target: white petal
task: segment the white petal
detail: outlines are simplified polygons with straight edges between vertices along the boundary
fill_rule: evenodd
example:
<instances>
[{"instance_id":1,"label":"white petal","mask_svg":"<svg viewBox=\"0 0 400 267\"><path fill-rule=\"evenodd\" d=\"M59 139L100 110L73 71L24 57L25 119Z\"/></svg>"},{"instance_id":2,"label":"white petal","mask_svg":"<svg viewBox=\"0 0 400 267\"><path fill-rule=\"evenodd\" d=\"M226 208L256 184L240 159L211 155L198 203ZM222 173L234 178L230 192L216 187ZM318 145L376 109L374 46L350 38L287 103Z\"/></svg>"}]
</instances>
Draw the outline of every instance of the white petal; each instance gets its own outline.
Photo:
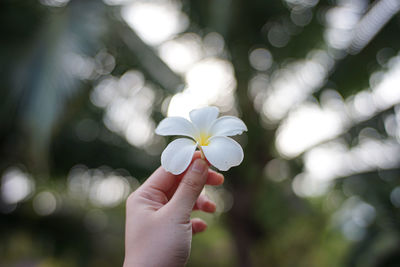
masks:
<instances>
[{"instance_id":1,"label":"white petal","mask_svg":"<svg viewBox=\"0 0 400 267\"><path fill-rule=\"evenodd\" d=\"M243 121L236 117L232 116L225 116L218 118L211 127L210 132L211 136L231 136L241 134L244 132L242 131L247 131L247 128Z\"/></svg>"},{"instance_id":2,"label":"white petal","mask_svg":"<svg viewBox=\"0 0 400 267\"><path fill-rule=\"evenodd\" d=\"M196 143L190 139L184 138L179 138L170 143L165 149L162 153L161 158L161 164L165 170L170 172L173 174L177 175L183 172L189 165L191 161L196 148Z\"/></svg>"},{"instance_id":3,"label":"white petal","mask_svg":"<svg viewBox=\"0 0 400 267\"><path fill-rule=\"evenodd\" d=\"M228 137L220 136L215 136L209 139L210 142L208 146L202 146L202 149L207 159L210 163L221 171L225 171L234 166L239 165L242 161L244 156L243 151L241 147L237 142L232 139Z\"/></svg>"},{"instance_id":4,"label":"white petal","mask_svg":"<svg viewBox=\"0 0 400 267\"><path fill-rule=\"evenodd\" d=\"M212 124L217 118L219 114L219 109L216 107L203 107L205 108L195 109L197 110L192 110L189 115L191 120L200 132L204 132L208 131L208 130Z\"/></svg>"},{"instance_id":5,"label":"white petal","mask_svg":"<svg viewBox=\"0 0 400 267\"><path fill-rule=\"evenodd\" d=\"M194 138L196 131L194 125L189 121L181 117L169 117L162 120L157 127L155 131L156 134L164 136L175 135L179 135L186 136Z\"/></svg>"}]
</instances>

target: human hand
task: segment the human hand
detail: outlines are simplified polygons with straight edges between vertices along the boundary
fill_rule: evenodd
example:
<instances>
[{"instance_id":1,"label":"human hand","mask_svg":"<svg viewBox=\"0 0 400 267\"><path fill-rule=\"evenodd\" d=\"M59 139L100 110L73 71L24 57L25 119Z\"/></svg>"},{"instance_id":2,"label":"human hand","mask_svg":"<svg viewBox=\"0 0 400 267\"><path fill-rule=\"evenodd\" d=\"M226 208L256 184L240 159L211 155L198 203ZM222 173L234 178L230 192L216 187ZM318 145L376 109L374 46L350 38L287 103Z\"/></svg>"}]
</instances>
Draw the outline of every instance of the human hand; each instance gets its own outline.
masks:
<instances>
[{"instance_id":1,"label":"human hand","mask_svg":"<svg viewBox=\"0 0 400 267\"><path fill-rule=\"evenodd\" d=\"M173 175L160 167L147 179L145 183L129 196L126 205L125 259L123 267L150 266L184 266L188 259L191 247L192 235L205 230L207 225L202 219L190 219L192 210L197 209L207 212L214 212L216 208L215 204L204 195L200 195L205 184L212 185L219 185L223 183L224 177L220 174L209 169L207 163L200 157L200 153L196 152L191 163L186 171L179 175Z\"/></svg>"}]
</instances>

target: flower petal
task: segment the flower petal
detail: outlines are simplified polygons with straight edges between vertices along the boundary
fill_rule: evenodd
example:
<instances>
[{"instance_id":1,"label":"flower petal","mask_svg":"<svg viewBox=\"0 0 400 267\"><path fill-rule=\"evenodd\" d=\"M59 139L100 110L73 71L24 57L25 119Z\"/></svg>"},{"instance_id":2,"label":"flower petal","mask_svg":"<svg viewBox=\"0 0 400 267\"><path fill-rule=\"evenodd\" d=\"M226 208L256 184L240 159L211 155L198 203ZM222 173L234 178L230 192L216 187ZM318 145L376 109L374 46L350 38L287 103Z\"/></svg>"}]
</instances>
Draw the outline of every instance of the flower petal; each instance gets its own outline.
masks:
<instances>
[{"instance_id":1,"label":"flower petal","mask_svg":"<svg viewBox=\"0 0 400 267\"><path fill-rule=\"evenodd\" d=\"M202 146L202 149L207 159L210 163L221 171L225 171L234 166L239 165L242 161L244 156L243 151L241 147L237 142L232 139L228 137L222 136L215 136L211 138L210 137L209 142L210 142L208 146Z\"/></svg>"},{"instance_id":2,"label":"flower petal","mask_svg":"<svg viewBox=\"0 0 400 267\"><path fill-rule=\"evenodd\" d=\"M179 135L186 136L194 138L194 136L196 132L194 125L189 121L181 117L169 117L162 120L157 127L155 131L156 134L164 136L175 135Z\"/></svg>"},{"instance_id":3,"label":"flower petal","mask_svg":"<svg viewBox=\"0 0 400 267\"><path fill-rule=\"evenodd\" d=\"M213 107L206 107L198 109L192 110L189 114L190 118L193 123L197 128L199 132L204 132L208 131L213 122L217 119L219 113L219 109L216 107L211 106Z\"/></svg>"},{"instance_id":4,"label":"flower petal","mask_svg":"<svg viewBox=\"0 0 400 267\"><path fill-rule=\"evenodd\" d=\"M170 143L165 149L162 153L161 158L161 164L165 170L170 172L175 175L182 173L189 165L191 161L196 148L196 143L190 139L184 138L179 138Z\"/></svg>"},{"instance_id":5,"label":"flower petal","mask_svg":"<svg viewBox=\"0 0 400 267\"><path fill-rule=\"evenodd\" d=\"M247 128L243 121L236 117L230 116L224 116L219 118L215 121L211 127L210 132L211 136L231 136L241 134L244 132L242 131L247 131Z\"/></svg>"}]
</instances>

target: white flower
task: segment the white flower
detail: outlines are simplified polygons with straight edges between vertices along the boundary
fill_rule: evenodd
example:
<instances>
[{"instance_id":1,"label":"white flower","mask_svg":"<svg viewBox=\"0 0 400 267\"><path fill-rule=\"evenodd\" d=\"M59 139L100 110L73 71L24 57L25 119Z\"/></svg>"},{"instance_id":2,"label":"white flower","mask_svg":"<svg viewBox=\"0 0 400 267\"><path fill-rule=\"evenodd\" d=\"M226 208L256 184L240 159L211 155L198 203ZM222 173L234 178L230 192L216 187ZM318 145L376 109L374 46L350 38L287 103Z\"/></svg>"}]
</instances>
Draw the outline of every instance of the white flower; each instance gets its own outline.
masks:
<instances>
[{"instance_id":1,"label":"white flower","mask_svg":"<svg viewBox=\"0 0 400 267\"><path fill-rule=\"evenodd\" d=\"M166 147L161 156L161 163L164 169L176 175L182 173L187 168L191 161L197 146L208 161L219 170L225 171L232 167L240 164L244 157L242 148L237 142L227 136L242 134L247 128L243 121L233 116L224 116L217 119L219 112L218 108L214 107L204 107L204 108L193 110L189 114L191 122L181 117L170 117L163 119L155 130L156 134L166 136L175 135L186 136L193 139L184 138L180 138L173 141Z\"/></svg>"}]
</instances>

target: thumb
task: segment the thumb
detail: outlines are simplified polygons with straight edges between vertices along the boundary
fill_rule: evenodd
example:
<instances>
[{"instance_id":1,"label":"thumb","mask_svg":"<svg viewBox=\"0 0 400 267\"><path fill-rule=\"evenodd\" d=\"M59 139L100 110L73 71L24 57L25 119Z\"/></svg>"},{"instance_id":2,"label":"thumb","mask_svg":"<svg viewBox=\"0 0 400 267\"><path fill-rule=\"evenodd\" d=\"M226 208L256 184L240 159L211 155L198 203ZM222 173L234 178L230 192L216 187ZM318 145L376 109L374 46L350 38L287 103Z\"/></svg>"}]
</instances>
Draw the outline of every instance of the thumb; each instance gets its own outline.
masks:
<instances>
[{"instance_id":1,"label":"thumb","mask_svg":"<svg viewBox=\"0 0 400 267\"><path fill-rule=\"evenodd\" d=\"M175 193L167 205L176 216L181 219L185 220L189 220L191 212L203 188L206 183L208 175L208 166L206 162L202 159L196 159L191 165L186 173L182 179Z\"/></svg>"}]
</instances>

